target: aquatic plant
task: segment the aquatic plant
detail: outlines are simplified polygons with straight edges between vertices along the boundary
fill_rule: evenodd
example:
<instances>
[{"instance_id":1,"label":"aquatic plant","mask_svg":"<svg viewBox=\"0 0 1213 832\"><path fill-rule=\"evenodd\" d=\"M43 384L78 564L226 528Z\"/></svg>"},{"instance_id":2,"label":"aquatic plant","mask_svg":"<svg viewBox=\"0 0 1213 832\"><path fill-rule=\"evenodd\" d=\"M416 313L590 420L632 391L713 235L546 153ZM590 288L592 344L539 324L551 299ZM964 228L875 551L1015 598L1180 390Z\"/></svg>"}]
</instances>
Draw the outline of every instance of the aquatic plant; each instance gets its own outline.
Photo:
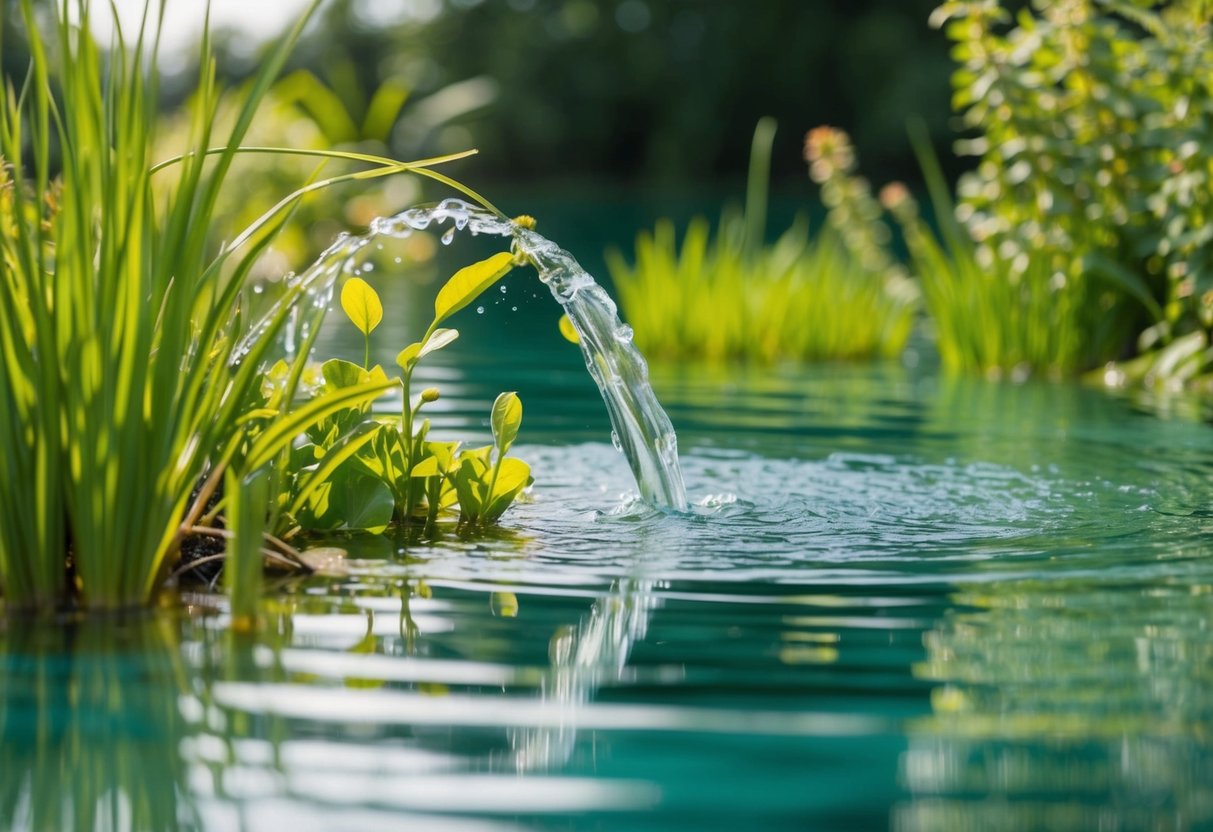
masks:
<instances>
[{"instance_id":1,"label":"aquatic plant","mask_svg":"<svg viewBox=\"0 0 1213 832\"><path fill-rule=\"evenodd\" d=\"M765 241L769 163L775 124L767 118L755 130L745 210L726 209L713 235L709 222L701 217L692 220L679 243L673 222L663 220L637 236L634 262L629 264L617 249L607 252L608 267L638 345L659 359L697 359L711 362L852 359L894 356L901 352L912 328L918 292L888 253L889 232L875 212L867 184L855 174L854 154L844 132L823 128L810 143L811 166L829 208L828 225L812 238L805 220L799 219L770 246Z\"/></svg>"},{"instance_id":2,"label":"aquatic plant","mask_svg":"<svg viewBox=\"0 0 1213 832\"><path fill-rule=\"evenodd\" d=\"M90 4L84 0L60 0L49 32L31 0L19 3L32 51L31 71L20 85L5 83L0 111L0 283L0 577L9 606L46 608L64 602L109 609L147 601L183 536L195 524L219 480L233 470L239 481L284 454L304 426L380 395L391 384L370 380L295 409L293 393L304 368L301 355L267 408L249 412L260 391L262 365L295 306L305 300L304 320L324 314L327 287L304 279L285 280L279 302L261 318L252 319L242 294L245 276L302 195L344 181L365 180L402 172L423 170L442 159L406 164L363 154L306 150L313 157L361 163L362 170L310 183L288 195L217 252L207 242L218 196L238 154L289 152L242 145L256 110L317 3L272 48L247 86L231 130L218 134L214 123L219 95L208 35L202 37L203 67L193 101L190 151L153 165L158 86L156 25L147 9L134 37L119 36L106 55L90 37ZM204 474L208 484L189 508L191 493Z\"/></svg>"},{"instance_id":3,"label":"aquatic plant","mask_svg":"<svg viewBox=\"0 0 1213 832\"><path fill-rule=\"evenodd\" d=\"M436 294L433 320L420 340L403 348L396 357L401 375L390 379L381 365L370 366L370 340L384 313L377 292L362 277L350 277L341 291L340 304L349 321L364 335L364 353L362 366L335 357L320 364L314 391L317 400L370 383L388 383L401 390L401 412L394 416L370 412L369 402L334 412L306 427L305 440L291 450L278 502L277 533L287 540L300 531L358 530L381 531L390 524L420 522L433 532L441 513L458 509L460 523L466 527L495 522L531 481L529 465L506 455L518 434L522 418L522 403L514 392L501 393L491 409L492 446L462 449L459 441L432 441L422 410L441 396L437 388L427 388L414 397L411 385L413 373L421 360L454 342L460 334L454 329L440 326L507 274L516 265L515 255L504 252L457 271ZM279 362L266 374L266 391L274 391L290 373L286 362Z\"/></svg>"},{"instance_id":4,"label":"aquatic plant","mask_svg":"<svg viewBox=\"0 0 1213 832\"><path fill-rule=\"evenodd\" d=\"M941 318L999 328L998 337L940 327L941 344L950 338L959 363L981 369L1010 369L1018 363L1034 371L1076 372L1133 351L1146 354L1142 360L1108 376L1179 382L1206 373L1213 357L1209 348L1213 325L1213 194L1209 161L1213 148L1213 52L1209 3L1197 0L1164 3L1090 0L1038 3L1014 16L999 0L943 3L932 18L955 43L954 104L976 137L960 143L960 149L979 158L976 169L959 182L958 216L972 238L972 263L961 293L936 293L932 311ZM1028 345L1056 326L1066 329L1055 354ZM998 351L978 354L983 340L1008 342ZM981 308L1000 309L1002 315L986 320Z\"/></svg>"},{"instance_id":5,"label":"aquatic plant","mask_svg":"<svg viewBox=\"0 0 1213 832\"><path fill-rule=\"evenodd\" d=\"M931 330L942 364L949 370L1020 379L1034 373L1055 377L1069 375L1107 359L1123 344L1125 321L1104 287L1089 281L1062 281L1042 257L1025 256L1018 262L985 256L967 228L956 220L953 201L936 160L924 136L915 128L911 129L924 173L938 232L926 223L912 194L898 182L883 188L879 199L900 224L913 271L921 285Z\"/></svg>"}]
</instances>

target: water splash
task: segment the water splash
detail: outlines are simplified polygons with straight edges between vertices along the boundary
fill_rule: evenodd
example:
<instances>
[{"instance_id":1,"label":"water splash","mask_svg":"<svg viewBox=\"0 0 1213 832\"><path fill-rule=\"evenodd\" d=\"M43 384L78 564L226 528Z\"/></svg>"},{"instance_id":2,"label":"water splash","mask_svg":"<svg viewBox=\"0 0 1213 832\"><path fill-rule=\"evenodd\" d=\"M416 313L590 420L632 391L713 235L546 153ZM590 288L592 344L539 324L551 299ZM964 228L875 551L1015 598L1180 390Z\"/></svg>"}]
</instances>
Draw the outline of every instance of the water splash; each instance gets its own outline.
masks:
<instances>
[{"instance_id":1,"label":"water splash","mask_svg":"<svg viewBox=\"0 0 1213 832\"><path fill-rule=\"evenodd\" d=\"M463 201L451 198L432 207L412 208L394 216L375 220L366 235L344 235L302 275L291 278L292 284L305 286L308 299L330 303L338 276L355 268L357 254L380 237L403 238L434 225L451 223L440 239L448 244L456 232L503 237L538 270L539 277L563 308L580 337L580 344L589 373L600 390L613 427L612 440L627 459L643 499L659 508L686 512L688 504L677 452L677 437L649 382L647 363L632 342L632 329L620 321L615 303L570 254L537 233ZM291 342L307 338L303 325L291 333ZM256 326L246 339L258 333Z\"/></svg>"}]
</instances>

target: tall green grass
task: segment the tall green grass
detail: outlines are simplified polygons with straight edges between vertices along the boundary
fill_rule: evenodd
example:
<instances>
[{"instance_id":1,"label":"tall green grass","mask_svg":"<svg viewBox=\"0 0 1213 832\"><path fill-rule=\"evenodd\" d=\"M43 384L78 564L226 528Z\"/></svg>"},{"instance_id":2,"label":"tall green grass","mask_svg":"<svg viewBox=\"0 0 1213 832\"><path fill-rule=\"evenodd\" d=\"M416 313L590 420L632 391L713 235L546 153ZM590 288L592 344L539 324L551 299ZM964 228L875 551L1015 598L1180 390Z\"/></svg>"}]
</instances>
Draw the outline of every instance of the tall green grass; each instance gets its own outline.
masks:
<instances>
[{"instance_id":1,"label":"tall green grass","mask_svg":"<svg viewBox=\"0 0 1213 832\"><path fill-rule=\"evenodd\" d=\"M157 165L152 157L159 90L156 63L158 20L146 11L138 32L119 35L113 49L104 54L89 34L92 2L59 0L48 28L30 0L19 3L32 51L31 72L20 84L6 83L0 108L0 529L0 586L10 607L46 608L69 603L100 609L144 603L152 594L180 540L190 492L208 471L212 482L232 460L270 461L291 438L291 417L269 430L244 414L260 386L262 366L293 306L310 288L297 280L250 340L239 338L249 327L241 302L244 277L302 194L338 182L421 169L439 159L409 165L373 157L313 151L313 155L359 161L372 167L310 184L283 199L232 243L216 252L208 240L220 191L238 153L283 151L240 146L259 105L317 3L276 43L245 90L233 128L216 136L214 125L220 90L206 34L192 116L190 152ZM276 403L282 415L291 407L289 394ZM363 400L381 392L369 386L357 392Z\"/></svg>"},{"instance_id":2,"label":"tall green grass","mask_svg":"<svg viewBox=\"0 0 1213 832\"><path fill-rule=\"evenodd\" d=\"M1213 379L1213 187L1213 106L1213 19L1208 1L1130 2L1123 0L1068 0L1062 3L959 2L943 2L930 18L954 44L953 104L968 136L956 145L976 162L957 182L959 219L969 236L944 243L952 249L952 271L931 265L942 276L929 303L940 322L940 349L956 352L955 364L992 373L1013 371L1063 375L1097 368L1102 378L1174 386ZM1119 369L1104 364L1135 352L1140 358ZM950 207L936 197L938 215L951 219Z\"/></svg>"},{"instance_id":3,"label":"tall green grass","mask_svg":"<svg viewBox=\"0 0 1213 832\"><path fill-rule=\"evenodd\" d=\"M1076 276L1068 264L1046 252L1024 251L1012 256L985 256L967 228L959 222L944 176L921 128L913 127L911 136L926 180L938 233L925 223L914 200L903 186L893 184L882 190L881 201L899 222L911 259L912 270L920 283L941 362L949 370L975 373L997 378L1023 378L1032 374L1058 378L1072 375L1113 357L1124 342L1128 311L1122 298L1107 292L1107 285L1090 274Z\"/></svg>"},{"instance_id":4,"label":"tall green grass","mask_svg":"<svg viewBox=\"0 0 1213 832\"><path fill-rule=\"evenodd\" d=\"M770 157L775 125L766 118L756 128L744 211L726 210L713 234L709 221L701 217L691 221L680 242L674 224L666 219L638 235L631 263L617 249L607 252L607 266L637 343L653 359L678 360L774 362L889 357L901 352L913 326L917 292L888 258L864 249L872 235L863 236L860 248L853 244L850 217L811 236L806 221L798 220L772 244L765 243ZM855 203L846 198L830 209L843 212ZM837 171L834 180L849 177L854 168ZM849 183L866 190L866 183Z\"/></svg>"}]
</instances>

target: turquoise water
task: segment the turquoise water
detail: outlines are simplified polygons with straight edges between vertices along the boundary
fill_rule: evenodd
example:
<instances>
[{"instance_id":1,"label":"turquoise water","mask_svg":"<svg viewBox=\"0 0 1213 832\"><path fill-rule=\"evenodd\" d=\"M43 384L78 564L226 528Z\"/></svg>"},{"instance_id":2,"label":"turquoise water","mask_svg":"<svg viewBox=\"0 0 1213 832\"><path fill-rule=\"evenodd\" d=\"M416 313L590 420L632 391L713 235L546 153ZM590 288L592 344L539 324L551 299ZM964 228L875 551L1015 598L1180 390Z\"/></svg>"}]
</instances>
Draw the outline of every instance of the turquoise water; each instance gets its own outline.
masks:
<instances>
[{"instance_id":1,"label":"turquoise water","mask_svg":"<svg viewBox=\"0 0 1213 832\"><path fill-rule=\"evenodd\" d=\"M1002 385L942 378L929 365L720 371L653 371L654 384L678 429L692 515L663 515L633 501L629 468L611 445L604 409L576 351L554 332L558 310L519 274L466 323L458 345L419 375L443 388L435 430L487 436L487 409L498 390L518 389L527 408L518 452L537 472L533 501L512 510L494 536L423 543L405 536L330 540L351 554L334 575L277 583L266 601L267 633L252 642L227 632L221 599L194 591L187 610L136 621L102 620L47 630L2 618L0 828L61 829L520 830L1186 829L1213 826L1213 521L1208 498L1213 452L1209 426L1185 412L1073 385ZM416 328L408 313L386 321L376 346L386 364ZM405 283L383 287L390 309L414 296Z\"/></svg>"}]
</instances>

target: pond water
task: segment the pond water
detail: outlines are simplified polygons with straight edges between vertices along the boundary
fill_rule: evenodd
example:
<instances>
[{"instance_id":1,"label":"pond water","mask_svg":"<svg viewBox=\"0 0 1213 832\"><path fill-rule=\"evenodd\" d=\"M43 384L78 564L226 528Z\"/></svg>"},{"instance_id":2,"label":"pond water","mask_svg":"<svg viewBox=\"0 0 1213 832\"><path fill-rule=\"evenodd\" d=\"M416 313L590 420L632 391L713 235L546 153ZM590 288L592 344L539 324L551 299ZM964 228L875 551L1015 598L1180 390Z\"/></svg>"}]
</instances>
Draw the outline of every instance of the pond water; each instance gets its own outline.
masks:
<instances>
[{"instance_id":1,"label":"pond water","mask_svg":"<svg viewBox=\"0 0 1213 832\"><path fill-rule=\"evenodd\" d=\"M795 370L652 371L656 389L678 428L691 515L662 515L628 498L634 486L576 350L554 333L558 309L516 275L451 351L418 375L443 387L435 430L486 436L488 407L498 390L518 389L527 408L518 452L537 473L533 502L512 509L499 532L481 539L350 538L332 542L350 550L347 573L274 585L266 600L267 632L252 641L228 632L220 599L190 593L190 611L42 629L13 620L0 623L0 828L43 829L537 830L1184 829L1213 825L1213 520L1208 499L1213 445L1209 425L1076 385L1006 385L942 378L929 367L818 367ZM381 360L389 362L415 325L407 313L385 323Z\"/></svg>"}]
</instances>

